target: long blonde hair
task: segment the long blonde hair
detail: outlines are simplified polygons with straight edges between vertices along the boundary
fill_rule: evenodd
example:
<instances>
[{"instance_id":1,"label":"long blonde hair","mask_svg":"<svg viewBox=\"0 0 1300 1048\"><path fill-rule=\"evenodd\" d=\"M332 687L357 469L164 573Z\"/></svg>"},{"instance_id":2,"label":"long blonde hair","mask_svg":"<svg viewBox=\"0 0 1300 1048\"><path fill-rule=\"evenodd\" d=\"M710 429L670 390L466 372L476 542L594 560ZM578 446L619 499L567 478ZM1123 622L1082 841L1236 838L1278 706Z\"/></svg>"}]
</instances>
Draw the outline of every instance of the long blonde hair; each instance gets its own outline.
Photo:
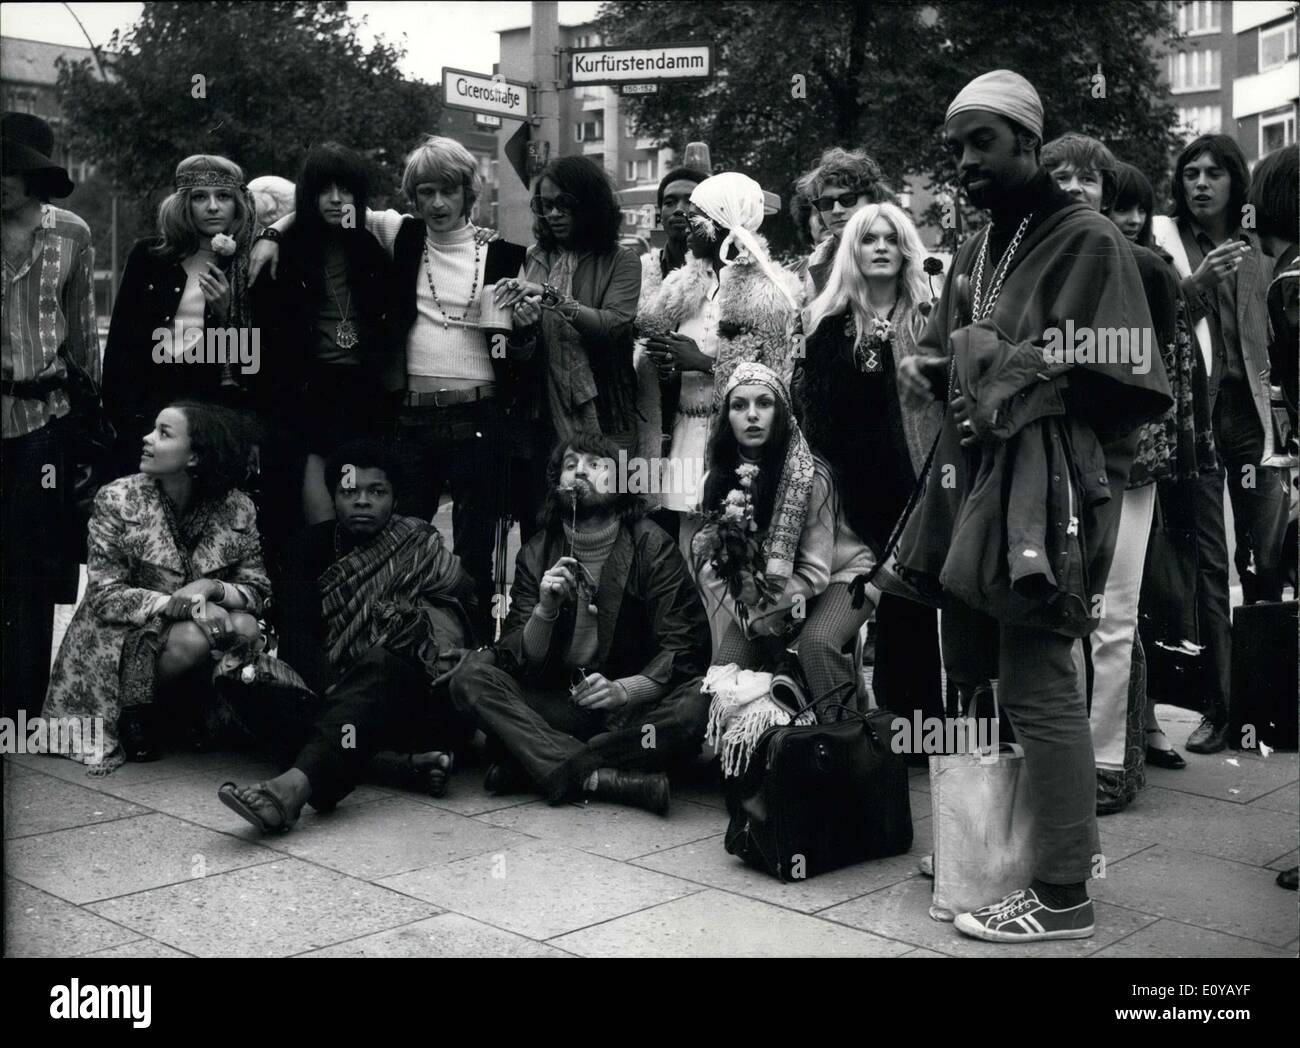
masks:
<instances>
[{"instance_id":1,"label":"long blonde hair","mask_svg":"<svg viewBox=\"0 0 1300 1048\"><path fill-rule=\"evenodd\" d=\"M872 312L868 299L868 283L855 258L858 243L877 217L883 217L892 227L899 239L902 261L898 277L898 299L893 324L907 331L915 324L920 306L929 301L929 283L922 266L927 252L918 232L904 211L892 203L874 203L864 207L850 218L841 236L830 275L825 288L804 311L804 332L809 338L826 317L840 314L847 307L851 309L860 331L865 329Z\"/></svg>"},{"instance_id":2,"label":"long blonde hair","mask_svg":"<svg viewBox=\"0 0 1300 1048\"><path fill-rule=\"evenodd\" d=\"M201 235L194 223L190 202L192 188L177 189L162 201L158 214L158 233L163 240L156 250L158 254L176 260L186 258L198 248ZM246 228L256 221L244 183L244 173L238 164L222 156L198 154L187 157L178 164L174 176L176 181L200 171L212 171L231 177L240 186L230 190L235 202L235 216L227 234L239 241Z\"/></svg>"}]
</instances>

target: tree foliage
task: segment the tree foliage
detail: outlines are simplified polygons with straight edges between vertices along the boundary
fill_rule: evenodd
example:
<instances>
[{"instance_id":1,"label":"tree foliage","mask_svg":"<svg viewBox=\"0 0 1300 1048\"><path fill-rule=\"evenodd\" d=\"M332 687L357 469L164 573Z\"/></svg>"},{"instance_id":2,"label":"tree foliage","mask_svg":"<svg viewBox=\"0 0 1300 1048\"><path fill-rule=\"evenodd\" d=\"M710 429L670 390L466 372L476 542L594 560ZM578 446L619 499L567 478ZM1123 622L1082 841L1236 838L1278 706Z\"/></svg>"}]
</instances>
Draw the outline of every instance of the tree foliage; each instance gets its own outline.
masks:
<instances>
[{"instance_id":1,"label":"tree foliage","mask_svg":"<svg viewBox=\"0 0 1300 1048\"><path fill-rule=\"evenodd\" d=\"M1165 178L1171 151L1177 146L1175 111L1159 81L1164 43L1173 33L1172 17L1164 4L1123 0L1031 4L1018 0L934 0L930 3L850 2L662 4L648 0L611 0L600 9L599 28L609 43L714 42L719 75L710 83L663 86L658 94L623 98L640 132L678 149L691 140L709 141L715 165L747 172L769 188L788 194L793 182L828 146L862 147L875 157L896 189L908 175L950 191L956 178L941 141L944 112L953 96L974 76L998 68L1012 68L1033 82L1044 102L1046 138L1073 130L1099 137L1120 157L1141 167L1158 186Z\"/></svg>"},{"instance_id":2,"label":"tree foliage","mask_svg":"<svg viewBox=\"0 0 1300 1048\"><path fill-rule=\"evenodd\" d=\"M248 178L270 173L293 179L308 148L315 142L335 139L368 155L375 165L379 190L395 185L404 155L424 132L436 130L441 104L437 87L406 80L398 68L404 49L380 40L368 49L358 39L359 24L347 16L345 3L268 2L264 3L217 2L211 3L146 3L138 23L121 37L115 34L108 48L109 81L105 83L89 60L60 64L59 93L78 150L92 159L140 209L144 220L170 188L176 162L193 153L223 154L241 164Z\"/></svg>"}]
</instances>

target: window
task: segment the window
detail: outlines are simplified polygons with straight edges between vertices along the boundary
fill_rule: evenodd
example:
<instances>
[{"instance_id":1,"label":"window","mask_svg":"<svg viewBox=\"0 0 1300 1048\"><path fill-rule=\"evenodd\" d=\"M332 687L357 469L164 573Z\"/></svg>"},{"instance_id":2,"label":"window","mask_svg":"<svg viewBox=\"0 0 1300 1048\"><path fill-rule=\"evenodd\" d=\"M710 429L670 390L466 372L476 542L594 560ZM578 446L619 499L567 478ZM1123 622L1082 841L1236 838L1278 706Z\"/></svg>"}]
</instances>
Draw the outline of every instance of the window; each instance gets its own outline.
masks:
<instances>
[{"instance_id":1,"label":"window","mask_svg":"<svg viewBox=\"0 0 1300 1048\"><path fill-rule=\"evenodd\" d=\"M1297 52L1296 27L1294 20L1289 21L1259 31L1259 68L1261 72L1283 65L1290 59L1295 57Z\"/></svg>"},{"instance_id":2,"label":"window","mask_svg":"<svg viewBox=\"0 0 1300 1048\"><path fill-rule=\"evenodd\" d=\"M603 141L603 120L589 120L575 124L575 140L580 142Z\"/></svg>"},{"instance_id":3,"label":"window","mask_svg":"<svg viewBox=\"0 0 1300 1048\"><path fill-rule=\"evenodd\" d=\"M1296 144L1296 117L1294 108L1289 106L1260 116L1260 131L1259 154L1261 158L1281 147Z\"/></svg>"},{"instance_id":4,"label":"window","mask_svg":"<svg viewBox=\"0 0 1300 1048\"><path fill-rule=\"evenodd\" d=\"M575 37L573 47L580 48L596 47L600 46L600 36L596 33L580 34Z\"/></svg>"},{"instance_id":5,"label":"window","mask_svg":"<svg viewBox=\"0 0 1300 1048\"><path fill-rule=\"evenodd\" d=\"M1220 12L1220 3L1215 0L1194 0L1194 2L1185 2L1177 4L1177 26L1180 34L1194 35L1217 32L1221 29Z\"/></svg>"},{"instance_id":6,"label":"window","mask_svg":"<svg viewBox=\"0 0 1300 1048\"><path fill-rule=\"evenodd\" d=\"M1220 85L1221 57L1219 50L1196 50L1173 53L1169 55L1169 78L1172 92L1184 92L1219 89Z\"/></svg>"},{"instance_id":7,"label":"window","mask_svg":"<svg viewBox=\"0 0 1300 1048\"><path fill-rule=\"evenodd\" d=\"M1221 105L1207 105L1198 107L1178 107L1177 111L1179 122L1184 128L1185 136L1188 141L1202 134L1219 133L1221 129L1222 115Z\"/></svg>"},{"instance_id":8,"label":"window","mask_svg":"<svg viewBox=\"0 0 1300 1048\"><path fill-rule=\"evenodd\" d=\"M658 179L658 158L657 155L651 157L629 160L625 162L626 180L641 182L652 181Z\"/></svg>"}]
</instances>

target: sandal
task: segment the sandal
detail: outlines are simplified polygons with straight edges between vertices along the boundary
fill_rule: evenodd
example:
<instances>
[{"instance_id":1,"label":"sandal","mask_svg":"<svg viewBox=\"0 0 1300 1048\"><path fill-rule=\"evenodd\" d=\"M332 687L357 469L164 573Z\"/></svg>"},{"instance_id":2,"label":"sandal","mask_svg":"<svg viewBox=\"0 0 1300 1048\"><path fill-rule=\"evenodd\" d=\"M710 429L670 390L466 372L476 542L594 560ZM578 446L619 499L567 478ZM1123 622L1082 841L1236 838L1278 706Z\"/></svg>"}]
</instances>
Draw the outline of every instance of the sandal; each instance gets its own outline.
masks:
<instances>
[{"instance_id":1,"label":"sandal","mask_svg":"<svg viewBox=\"0 0 1300 1048\"><path fill-rule=\"evenodd\" d=\"M396 786L400 788L437 797L445 796L455 764L454 754L448 751L428 751L436 755L432 763L416 764L414 758L418 755L387 752L377 753L371 760L371 770L383 784ZM435 773L441 773L441 782L434 782ZM440 757L446 757L446 764L442 765L437 762Z\"/></svg>"},{"instance_id":2,"label":"sandal","mask_svg":"<svg viewBox=\"0 0 1300 1048\"><path fill-rule=\"evenodd\" d=\"M290 819L287 811L280 799L268 789L265 783L260 783L251 788L261 797L269 801L280 817L279 824L270 824L251 807L242 801L235 793L238 784L232 782L226 782L219 787L218 798L226 806L266 834L287 833L296 825L297 819Z\"/></svg>"}]
</instances>

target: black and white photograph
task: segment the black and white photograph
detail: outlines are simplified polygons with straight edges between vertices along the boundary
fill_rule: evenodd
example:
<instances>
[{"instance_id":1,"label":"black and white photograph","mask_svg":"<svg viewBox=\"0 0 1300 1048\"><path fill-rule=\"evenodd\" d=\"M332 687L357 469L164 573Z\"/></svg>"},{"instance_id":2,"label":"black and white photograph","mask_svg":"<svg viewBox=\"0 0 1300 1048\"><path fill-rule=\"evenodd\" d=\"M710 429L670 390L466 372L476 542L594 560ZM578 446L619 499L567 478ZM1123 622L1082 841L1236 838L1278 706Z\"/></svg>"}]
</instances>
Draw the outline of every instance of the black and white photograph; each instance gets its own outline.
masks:
<instances>
[{"instance_id":1,"label":"black and white photograph","mask_svg":"<svg viewBox=\"0 0 1300 1048\"><path fill-rule=\"evenodd\" d=\"M841 2L244 2L0 3L2 556L3 954L33 985L24 1014L164 1030L177 1008L225 1012L215 985L160 960L280 958L253 986L286 1034L316 981L286 959L329 958L354 988L393 978L362 959L868 959L864 978L924 1009L1024 992L1045 1017L1067 981L1098 979L1080 1029L1208 1027L1220 1036L1293 1007L1253 979L1300 955L1297 554L1300 327L1300 5L1293 0L855 0ZM952 990L884 960L1073 960L1024 970L1023 991L987 964L959 967ZM719 1005L777 973L735 968ZM601 968L617 996L658 977ZM482 1001L510 1010L509 973Z\"/></svg>"}]
</instances>

